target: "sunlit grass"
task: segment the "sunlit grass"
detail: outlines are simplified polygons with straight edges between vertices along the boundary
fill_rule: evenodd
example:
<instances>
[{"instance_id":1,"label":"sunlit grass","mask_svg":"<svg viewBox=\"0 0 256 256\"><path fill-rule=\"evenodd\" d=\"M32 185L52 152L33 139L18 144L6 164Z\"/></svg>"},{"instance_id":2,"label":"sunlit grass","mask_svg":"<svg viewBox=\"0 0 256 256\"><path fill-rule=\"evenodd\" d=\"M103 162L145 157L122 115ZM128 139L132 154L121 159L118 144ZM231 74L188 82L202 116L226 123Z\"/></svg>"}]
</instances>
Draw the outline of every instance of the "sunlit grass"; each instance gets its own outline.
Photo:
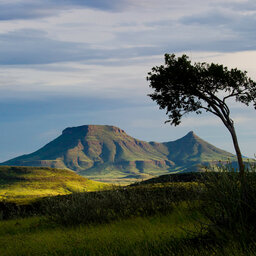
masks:
<instances>
[{"instance_id":1,"label":"sunlit grass","mask_svg":"<svg viewBox=\"0 0 256 256\"><path fill-rule=\"evenodd\" d=\"M0 201L10 201L15 202L26 203L37 198L49 196L63 195L68 194L75 192L97 191L107 187L109 185L99 182L89 180L78 175L75 172L68 170L39 167L14 167L0 166Z\"/></svg>"},{"instance_id":2,"label":"sunlit grass","mask_svg":"<svg viewBox=\"0 0 256 256\"><path fill-rule=\"evenodd\" d=\"M167 245L175 238L186 238L186 229L195 230L195 216L200 216L196 213L190 213L186 207L182 206L168 215L158 215L150 217L139 217L113 222L109 224L95 225L82 225L70 228L64 228L52 223L47 223L46 219L40 218L33 218L18 220L2 221L0 224L0 248L1 256L28 255L144 255L148 250L148 256L153 246L154 248L153 255L157 255L158 252L169 250Z\"/></svg>"},{"instance_id":3,"label":"sunlit grass","mask_svg":"<svg viewBox=\"0 0 256 256\"><path fill-rule=\"evenodd\" d=\"M0 222L0 256L35 256L52 255L56 256L69 255L81 256L88 255L102 255L106 256L133 255L143 256L152 255L157 256L162 255L179 256L183 255L193 256L216 255L233 255L235 256L254 255L255 245L250 245L244 252L234 241L230 241L224 247L220 247L212 241L206 241L198 239L202 234L200 230L200 222L205 221L196 208L189 208L186 203L181 203L176 207L172 213L147 217L135 217L104 224L84 225L69 227L60 226L42 217L37 217L5 221Z\"/></svg>"},{"instance_id":4,"label":"sunlit grass","mask_svg":"<svg viewBox=\"0 0 256 256\"><path fill-rule=\"evenodd\" d=\"M226 172L200 174L195 180L194 175L180 176L178 180L172 182L165 177L156 179L166 183L140 184L128 187L114 187L108 190L89 193L81 193L42 199L30 205L36 207L31 211L23 205L19 208L11 207L7 209L7 217L12 218L16 219L0 222L0 256L55 255L105 255L128 255L165 255L176 256L187 255L192 256L215 255L254 256L256 251L255 236L255 185L256 178L254 172L246 173L242 182L238 173ZM38 213L37 217L21 219L17 216L28 216ZM188 176L193 181L187 181Z\"/></svg>"}]
</instances>

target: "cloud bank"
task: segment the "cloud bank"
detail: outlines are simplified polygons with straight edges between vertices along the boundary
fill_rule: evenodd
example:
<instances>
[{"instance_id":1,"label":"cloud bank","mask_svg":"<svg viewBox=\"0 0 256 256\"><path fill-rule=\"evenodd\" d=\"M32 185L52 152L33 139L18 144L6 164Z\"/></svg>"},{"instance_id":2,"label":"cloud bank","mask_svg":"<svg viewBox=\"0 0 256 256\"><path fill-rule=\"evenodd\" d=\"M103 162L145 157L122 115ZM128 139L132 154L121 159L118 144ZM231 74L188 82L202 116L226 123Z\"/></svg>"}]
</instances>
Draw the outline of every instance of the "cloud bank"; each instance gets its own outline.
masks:
<instances>
[{"instance_id":1,"label":"cloud bank","mask_svg":"<svg viewBox=\"0 0 256 256\"><path fill-rule=\"evenodd\" d=\"M256 80L256 2L252 0L179 0L112 0L1 0L0 5L0 99L2 123L0 140L2 147L0 154L7 160L8 156L32 151L49 141L46 135L69 126L80 125L88 123L98 123L113 124L119 126L135 137L160 141L172 140L182 136L189 130L194 129L202 137L211 141L209 133L216 139L217 146L225 146L227 150L232 149L225 130L210 117L189 117L178 130L164 125L165 113L160 111L146 96L150 91L145 78L152 67L163 63L163 53L188 54L193 61L218 62L228 66L246 70L252 78ZM245 150L253 156L254 144L250 136L255 136L254 130L248 127L247 122L254 124L250 117L254 111L241 112L236 105L233 112L238 124L238 133L242 135ZM37 139L37 132L44 134L41 139ZM12 147L9 138L17 143ZM24 141L33 141L29 145ZM18 133L15 127L20 127ZM17 144L21 145L17 150Z\"/></svg>"}]
</instances>

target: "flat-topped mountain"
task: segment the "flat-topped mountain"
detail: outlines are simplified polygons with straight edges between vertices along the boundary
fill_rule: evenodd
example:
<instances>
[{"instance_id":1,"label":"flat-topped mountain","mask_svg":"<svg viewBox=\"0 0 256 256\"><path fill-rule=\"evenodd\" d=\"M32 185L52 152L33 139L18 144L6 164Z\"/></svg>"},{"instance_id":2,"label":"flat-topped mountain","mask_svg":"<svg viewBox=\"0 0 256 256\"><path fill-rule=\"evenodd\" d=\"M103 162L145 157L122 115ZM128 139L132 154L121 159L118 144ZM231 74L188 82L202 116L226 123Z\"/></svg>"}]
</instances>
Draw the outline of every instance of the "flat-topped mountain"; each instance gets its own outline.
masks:
<instances>
[{"instance_id":1,"label":"flat-topped mountain","mask_svg":"<svg viewBox=\"0 0 256 256\"><path fill-rule=\"evenodd\" d=\"M66 128L60 136L32 154L23 155L2 163L1 165L24 166L45 166L57 168L66 168L71 169L77 172L81 175L97 180L110 181L118 181L122 179L134 180L139 179L146 179L152 177L177 171L196 170L199 164L203 163L207 164L213 161L232 159L236 159L232 154L217 148L203 140L192 132L190 132L182 138L174 141L163 143L141 141L128 135L121 129L115 126L101 125L86 125L77 127Z\"/></svg>"}]
</instances>

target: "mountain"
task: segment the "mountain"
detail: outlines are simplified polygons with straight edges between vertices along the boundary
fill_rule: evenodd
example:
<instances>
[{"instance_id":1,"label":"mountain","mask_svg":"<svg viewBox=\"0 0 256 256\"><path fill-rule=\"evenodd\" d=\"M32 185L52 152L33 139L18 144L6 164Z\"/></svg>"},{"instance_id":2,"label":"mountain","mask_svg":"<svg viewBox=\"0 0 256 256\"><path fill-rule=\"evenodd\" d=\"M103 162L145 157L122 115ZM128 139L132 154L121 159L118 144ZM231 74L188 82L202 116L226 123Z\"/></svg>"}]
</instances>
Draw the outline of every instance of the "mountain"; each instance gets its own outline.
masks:
<instances>
[{"instance_id":1,"label":"mountain","mask_svg":"<svg viewBox=\"0 0 256 256\"><path fill-rule=\"evenodd\" d=\"M168 158L172 159L175 163L179 165L183 165L188 163L192 164L202 162L210 162L214 160L219 160L224 161L228 159L234 159L234 155L218 148L210 144L199 137L192 131L182 138L172 142L163 143L168 149L169 155L168 153Z\"/></svg>"},{"instance_id":2,"label":"mountain","mask_svg":"<svg viewBox=\"0 0 256 256\"><path fill-rule=\"evenodd\" d=\"M45 196L61 195L68 194L72 192L76 192L93 191L98 190L104 188L107 184L102 183L90 180L81 176L77 174L73 171L65 169L55 169L47 167L27 167L11 166L13 167L5 166L0 166L0 200L22 202Z\"/></svg>"},{"instance_id":3,"label":"mountain","mask_svg":"<svg viewBox=\"0 0 256 256\"><path fill-rule=\"evenodd\" d=\"M31 154L21 156L2 163L1 165L24 166L46 166L56 168L67 168L75 171L81 175L96 180L100 180L108 182L120 181L135 181L138 179L147 179L152 177L179 171L193 170L197 170L199 164L208 164L214 161L231 159L235 159L234 155L217 148L198 137L194 132L190 132L182 138L174 141L164 143L150 142L145 142L134 138L128 135L121 129L115 126L101 125L86 125L77 127L66 128L59 137L49 143L37 151Z\"/></svg>"}]
</instances>

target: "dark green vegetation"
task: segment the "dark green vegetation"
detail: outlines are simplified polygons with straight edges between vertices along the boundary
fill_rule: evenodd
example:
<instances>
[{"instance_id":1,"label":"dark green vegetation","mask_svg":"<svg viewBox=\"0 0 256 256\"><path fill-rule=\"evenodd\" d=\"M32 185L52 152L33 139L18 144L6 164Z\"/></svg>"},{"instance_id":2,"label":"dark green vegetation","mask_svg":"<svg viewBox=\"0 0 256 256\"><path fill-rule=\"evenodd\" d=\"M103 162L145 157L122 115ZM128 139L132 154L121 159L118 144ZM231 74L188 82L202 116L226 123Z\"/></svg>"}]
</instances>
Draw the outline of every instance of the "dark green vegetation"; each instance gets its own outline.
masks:
<instances>
[{"instance_id":1,"label":"dark green vegetation","mask_svg":"<svg viewBox=\"0 0 256 256\"><path fill-rule=\"evenodd\" d=\"M184 55L178 58L174 55L165 54L165 64L158 66L152 68L152 72L148 73L147 81L150 81L150 87L154 88L154 93L149 95L160 107L160 109L165 109L170 120L166 120L175 126L180 124L182 116L192 112L200 114L204 111L212 113L219 118L230 132L236 153L240 172L242 176L244 172L244 166L234 126L234 122L230 116L230 110L226 101L232 99L248 106L251 102L256 110L256 83L247 76L247 72L241 71L235 68L230 70L222 65L217 64L197 63L192 64L187 55Z\"/></svg>"},{"instance_id":2,"label":"dark green vegetation","mask_svg":"<svg viewBox=\"0 0 256 256\"><path fill-rule=\"evenodd\" d=\"M80 176L74 172L70 170L62 169L56 169L45 167L14 167L0 166L0 200L19 202L21 203L26 201L35 199L39 197L59 195L60 194L68 194L73 192L92 191L98 190L106 186L106 184L90 180Z\"/></svg>"},{"instance_id":3,"label":"dark green vegetation","mask_svg":"<svg viewBox=\"0 0 256 256\"><path fill-rule=\"evenodd\" d=\"M114 126L92 125L79 126L81 127L68 128L63 131L62 135L34 153L18 157L1 164L4 165L27 166L47 166L57 168L68 168L74 170L79 174L94 180L116 183L116 182L129 183L150 178L164 174L175 172L199 170L201 165L208 165L219 160L235 160L234 155L217 148L203 140L191 132L179 140L163 143L151 142L149 143L135 139L128 135L122 130Z\"/></svg>"},{"instance_id":4,"label":"dark green vegetation","mask_svg":"<svg viewBox=\"0 0 256 256\"><path fill-rule=\"evenodd\" d=\"M146 184L129 187L115 187L113 190L75 194L42 199L30 204L36 216L24 219L18 218L18 212L15 219L0 221L0 256L31 255L116 255L199 255L255 255L256 224L255 219L256 177L255 173L246 173L242 181L237 173L221 172L221 173L183 174L178 178L177 174L173 182ZM7 217L14 218L11 207L5 211Z\"/></svg>"},{"instance_id":5,"label":"dark green vegetation","mask_svg":"<svg viewBox=\"0 0 256 256\"><path fill-rule=\"evenodd\" d=\"M82 256L91 255L95 256L144 255L142 256L151 255L199 255L198 250L188 246L185 249L185 242L186 232L180 228L183 226L192 230L195 223L193 218L197 214L191 214L185 209L182 211L174 211L170 214L164 215L145 217L136 217L99 225L82 225L71 227L63 227L53 223L49 223L43 218L32 218L20 220L1 221L0 226L0 250L1 256L41 256L46 255L53 256Z\"/></svg>"},{"instance_id":6,"label":"dark green vegetation","mask_svg":"<svg viewBox=\"0 0 256 256\"><path fill-rule=\"evenodd\" d=\"M205 187L204 192L200 198L202 205L201 212L209 222L213 224L208 227L208 232L214 240L220 238L227 243L230 239L238 241L243 248L247 247L248 243L256 241L256 173L246 172L242 178L238 173L226 172L224 173L211 174L202 181ZM254 170L256 169L254 165Z\"/></svg>"},{"instance_id":7,"label":"dark green vegetation","mask_svg":"<svg viewBox=\"0 0 256 256\"><path fill-rule=\"evenodd\" d=\"M63 224L67 225L95 223L102 223L125 218L139 216L150 216L158 213L165 214L172 212L175 205L184 200L194 200L198 197L197 184L169 184L164 186L149 186L127 187L115 187L111 190L98 192L82 193L75 194L46 199L42 201L43 207L46 211L46 214L54 220Z\"/></svg>"}]
</instances>

